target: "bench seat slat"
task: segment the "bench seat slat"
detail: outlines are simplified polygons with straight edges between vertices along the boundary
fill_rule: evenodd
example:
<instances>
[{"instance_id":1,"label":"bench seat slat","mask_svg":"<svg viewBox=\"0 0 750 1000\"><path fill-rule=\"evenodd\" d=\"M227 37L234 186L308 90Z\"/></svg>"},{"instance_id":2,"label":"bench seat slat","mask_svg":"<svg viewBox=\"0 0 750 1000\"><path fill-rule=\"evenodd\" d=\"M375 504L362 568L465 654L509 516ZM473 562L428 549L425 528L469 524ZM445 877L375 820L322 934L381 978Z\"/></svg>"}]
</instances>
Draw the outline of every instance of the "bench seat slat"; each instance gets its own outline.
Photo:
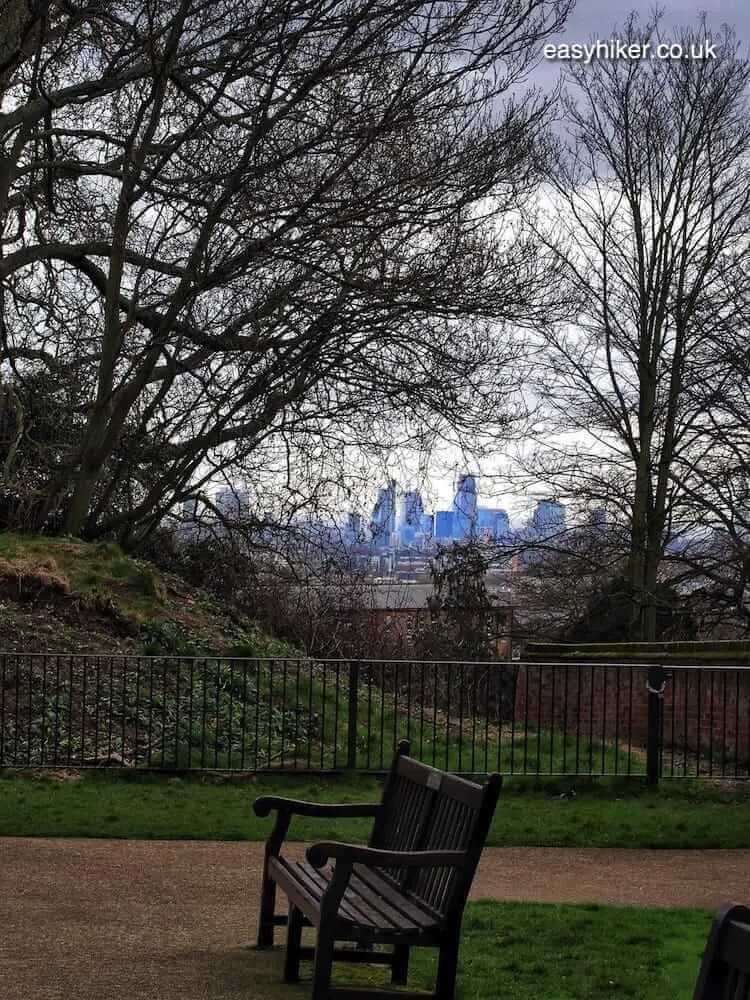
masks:
<instances>
[{"instance_id":1,"label":"bench seat slat","mask_svg":"<svg viewBox=\"0 0 750 1000\"><path fill-rule=\"evenodd\" d=\"M399 927L408 932L418 931L419 926L406 919L403 914L385 899L376 894L372 889L352 874L348 888L356 902L356 906L366 912L373 924L384 929Z\"/></svg>"},{"instance_id":2,"label":"bench seat slat","mask_svg":"<svg viewBox=\"0 0 750 1000\"><path fill-rule=\"evenodd\" d=\"M343 921L371 930L417 934L437 927L439 922L436 916L407 899L394 887L374 872L358 865L354 870L339 908L339 918ZM270 862L273 877L292 900L314 922L319 915L321 900L330 882L332 872L330 868L317 869L305 862L291 862L279 856Z\"/></svg>"},{"instance_id":3,"label":"bench seat slat","mask_svg":"<svg viewBox=\"0 0 750 1000\"><path fill-rule=\"evenodd\" d=\"M274 878L289 897L292 902L299 907L312 923L316 925L319 916L321 899L330 881L331 871L330 867L321 871L304 862L291 862L281 856L272 860L271 865ZM339 909L339 917L347 922L358 923L374 926L368 917L352 906L348 892L341 902Z\"/></svg>"},{"instance_id":4,"label":"bench seat slat","mask_svg":"<svg viewBox=\"0 0 750 1000\"><path fill-rule=\"evenodd\" d=\"M426 906L422 902L415 899L407 892L399 894L397 887L393 886L390 879L381 875L377 871L362 865L355 865L354 870L360 879L377 891L385 892L390 889L393 894L392 898L394 906L401 909L405 915L414 922L421 926L431 925L439 921L440 917L439 913Z\"/></svg>"},{"instance_id":5,"label":"bench seat slat","mask_svg":"<svg viewBox=\"0 0 750 1000\"><path fill-rule=\"evenodd\" d=\"M401 892L364 865L356 865L352 874L351 885L360 896L381 912L396 926L402 926L406 929L413 930L434 926L437 922L437 917L407 900Z\"/></svg>"},{"instance_id":6,"label":"bench seat slat","mask_svg":"<svg viewBox=\"0 0 750 1000\"><path fill-rule=\"evenodd\" d=\"M361 926L378 929L387 929L392 926L392 922L384 918L380 911L369 904L367 900L363 900L355 885L350 881L339 907L339 918ZM314 882L317 887L319 902L329 885L332 875L332 869L319 870L305 862L300 862L291 868L292 873Z\"/></svg>"}]
</instances>

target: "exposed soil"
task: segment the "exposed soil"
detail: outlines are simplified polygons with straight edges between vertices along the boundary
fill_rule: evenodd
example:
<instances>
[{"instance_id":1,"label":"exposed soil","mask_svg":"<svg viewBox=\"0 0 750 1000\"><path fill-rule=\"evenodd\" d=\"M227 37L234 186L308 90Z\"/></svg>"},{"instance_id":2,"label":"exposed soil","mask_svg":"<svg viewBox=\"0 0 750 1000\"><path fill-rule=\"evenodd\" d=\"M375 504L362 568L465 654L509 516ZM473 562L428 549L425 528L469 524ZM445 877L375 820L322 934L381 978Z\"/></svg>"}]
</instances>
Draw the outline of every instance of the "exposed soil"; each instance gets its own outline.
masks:
<instances>
[{"instance_id":1,"label":"exposed soil","mask_svg":"<svg viewBox=\"0 0 750 1000\"><path fill-rule=\"evenodd\" d=\"M282 963L281 953L252 951L264 845L251 843L0 838L0 995L6 1000L227 1000L301 1000L309 995L309 980L298 986L280 986ZM473 899L596 902L618 905L718 907L721 902L747 898L750 884L750 851L650 851L613 849L491 848L485 851L472 894ZM298 857L305 845L290 844L288 853Z\"/></svg>"},{"instance_id":2,"label":"exposed soil","mask_svg":"<svg viewBox=\"0 0 750 1000\"><path fill-rule=\"evenodd\" d=\"M137 628L128 629L118 624L111 616L87 606L85 602L70 599L19 604L5 598L0 600L0 652L106 654L133 653L138 651Z\"/></svg>"}]
</instances>

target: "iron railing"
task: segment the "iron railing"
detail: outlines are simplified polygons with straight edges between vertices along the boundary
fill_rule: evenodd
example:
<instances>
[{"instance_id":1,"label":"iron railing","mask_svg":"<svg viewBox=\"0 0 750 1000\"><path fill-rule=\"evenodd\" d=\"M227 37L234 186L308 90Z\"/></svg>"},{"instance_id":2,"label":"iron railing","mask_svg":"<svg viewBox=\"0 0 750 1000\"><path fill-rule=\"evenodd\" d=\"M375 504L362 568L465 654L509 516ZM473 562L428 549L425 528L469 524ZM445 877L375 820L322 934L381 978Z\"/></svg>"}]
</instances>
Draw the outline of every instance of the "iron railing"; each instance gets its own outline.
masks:
<instances>
[{"instance_id":1,"label":"iron railing","mask_svg":"<svg viewBox=\"0 0 750 1000\"><path fill-rule=\"evenodd\" d=\"M459 773L479 775L497 770L511 775L646 775L653 783L662 777L750 778L750 668L568 663L370 661L53 655L8 653L0 656L0 767L86 768L107 765L175 771L194 769L225 771L326 772L346 769L381 772L387 768L395 744L405 737L419 759Z\"/></svg>"}]
</instances>

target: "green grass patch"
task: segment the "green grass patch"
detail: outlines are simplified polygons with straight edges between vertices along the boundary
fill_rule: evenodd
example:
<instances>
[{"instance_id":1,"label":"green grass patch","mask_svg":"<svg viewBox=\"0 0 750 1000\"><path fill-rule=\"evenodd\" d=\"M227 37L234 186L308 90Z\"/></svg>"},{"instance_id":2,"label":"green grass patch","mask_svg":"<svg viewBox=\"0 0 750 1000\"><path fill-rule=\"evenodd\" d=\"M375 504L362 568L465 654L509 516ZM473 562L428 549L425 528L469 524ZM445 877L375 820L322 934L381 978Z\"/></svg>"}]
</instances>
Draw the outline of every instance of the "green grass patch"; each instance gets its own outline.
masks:
<instances>
[{"instance_id":1,"label":"green grass patch","mask_svg":"<svg viewBox=\"0 0 750 1000\"><path fill-rule=\"evenodd\" d=\"M456 994L456 1000L688 1000L692 996L700 961L713 914L699 909L670 910L539 904L477 902L468 904L463 921ZM246 995L262 1000L307 1000L310 994L311 962L301 962L301 983L293 985L282 983L283 949L261 950L237 949L220 957L221 982L231 987L232 995ZM382 968L334 963L333 984L382 987L388 983L388 971ZM434 987L435 952L427 949L413 949L408 988L430 990Z\"/></svg>"},{"instance_id":2,"label":"green grass patch","mask_svg":"<svg viewBox=\"0 0 750 1000\"><path fill-rule=\"evenodd\" d=\"M319 802L379 801L382 784L367 775L354 778L259 778L251 781L215 783L189 778L94 772L77 781L6 776L0 783L0 835L177 839L262 840L269 834L272 820L255 818L251 803L259 794L276 794ZM542 846L719 849L750 848L750 794L742 790L732 793L710 787L666 786L655 792L615 782L598 786L585 784L574 794L560 783L536 784L507 780L487 842L493 846ZM334 822L295 817L290 830L290 839L309 841L323 839L366 840L370 821L355 819Z\"/></svg>"},{"instance_id":3,"label":"green grass patch","mask_svg":"<svg viewBox=\"0 0 750 1000\"><path fill-rule=\"evenodd\" d=\"M456 994L457 1000L637 1000L687 1000L692 994L713 913L699 909L670 910L607 907L596 905L566 905L476 902L468 904L463 921ZM283 950L254 952L251 966L253 995L290 1000L309 996L311 965L303 961L299 986L281 984ZM388 983L388 972L380 967L334 964L333 983L382 988ZM411 989L433 989L435 973L435 952L427 949L413 949L408 982Z\"/></svg>"},{"instance_id":4,"label":"green grass patch","mask_svg":"<svg viewBox=\"0 0 750 1000\"><path fill-rule=\"evenodd\" d=\"M713 914L704 910L652 910L590 906L482 902L468 905L464 920L457 992L457 1000L486 1000L497 997L506 1000L615 1000L675 1000L692 996L700 960ZM427 957L417 952L414 964L414 985L431 985L432 966Z\"/></svg>"}]
</instances>

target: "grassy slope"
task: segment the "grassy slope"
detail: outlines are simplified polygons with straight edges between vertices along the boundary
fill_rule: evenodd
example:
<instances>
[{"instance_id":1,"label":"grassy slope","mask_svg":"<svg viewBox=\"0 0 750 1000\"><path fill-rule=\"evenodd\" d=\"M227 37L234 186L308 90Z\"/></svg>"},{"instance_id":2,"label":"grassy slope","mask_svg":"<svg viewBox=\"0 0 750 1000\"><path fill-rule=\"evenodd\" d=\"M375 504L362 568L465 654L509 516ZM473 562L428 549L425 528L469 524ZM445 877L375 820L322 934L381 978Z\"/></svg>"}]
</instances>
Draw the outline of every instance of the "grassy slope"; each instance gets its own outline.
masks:
<instances>
[{"instance_id":1,"label":"grassy slope","mask_svg":"<svg viewBox=\"0 0 750 1000\"><path fill-rule=\"evenodd\" d=\"M89 544L70 538L0 534L0 651L53 652L131 652L252 656L295 655L290 648L261 634L251 621L239 620L207 596L145 562L128 557L111 541ZM311 677L309 667L275 666L272 677L269 666L231 665L224 661L211 667L208 714L201 710L205 696L199 669L188 684L184 665L181 679L170 685L175 665L156 665L155 737L149 739L148 761L158 764L162 745L167 765L197 767L206 753L206 766L236 769L240 760L264 764L286 753L286 760L298 758L314 767L340 766L345 758L347 725L346 672L332 667ZM612 749L558 734L523 732L472 731L469 718L445 717L414 711L411 728L400 704L389 693L379 698L377 676L371 688L362 680L358 716L358 765L363 768L387 767L396 741L409 735L415 754L448 770L564 771L595 769L644 771L642 755ZM49 727L38 714L29 726L24 716L5 733L16 759L49 763ZM66 692L61 697L63 717L54 720L55 744L59 735L76 757L83 731L80 716L65 717ZM127 698L144 711L150 696L151 674L128 678ZM88 728L98 728L92 676L80 691L70 704L87 706ZM162 673L164 690L180 689L182 700L178 711L171 700L162 716L159 689ZM243 716L242 699L256 687L262 709ZM143 765L143 749L117 745L109 750ZM166 735L158 732L159 720L177 720ZM143 738L152 721L149 713L137 723ZM199 716L207 715L208 729L193 717L194 703ZM101 756L101 749L88 746L88 757ZM215 707L212 700L214 688L222 693ZM34 749L24 747L27 734ZM413 693L419 690L415 673Z\"/></svg>"},{"instance_id":2,"label":"grassy slope","mask_svg":"<svg viewBox=\"0 0 750 1000\"><path fill-rule=\"evenodd\" d=\"M245 784L207 784L177 778L129 781L94 776L82 780L66 781L8 779L0 781L0 835L253 840L265 839L272 820L255 818L250 804L257 795L270 793L317 801L378 801L381 785L371 778L317 780L260 778ZM500 802L488 841L490 845L679 848L750 848L750 795L744 791L732 794L711 789L667 788L658 792L622 793L617 788L583 791L574 797L551 796L549 791L526 789L509 781ZM326 821L297 817L291 825L291 840L341 839L363 841L369 829L367 820Z\"/></svg>"},{"instance_id":3,"label":"grassy slope","mask_svg":"<svg viewBox=\"0 0 750 1000\"><path fill-rule=\"evenodd\" d=\"M126 652L223 653L240 646L249 655L283 655L289 649L262 636L252 622L232 616L216 602L177 577L161 572L149 563L129 557L113 542L86 543L76 539L2 533L0 537L0 651L51 652Z\"/></svg>"}]
</instances>

